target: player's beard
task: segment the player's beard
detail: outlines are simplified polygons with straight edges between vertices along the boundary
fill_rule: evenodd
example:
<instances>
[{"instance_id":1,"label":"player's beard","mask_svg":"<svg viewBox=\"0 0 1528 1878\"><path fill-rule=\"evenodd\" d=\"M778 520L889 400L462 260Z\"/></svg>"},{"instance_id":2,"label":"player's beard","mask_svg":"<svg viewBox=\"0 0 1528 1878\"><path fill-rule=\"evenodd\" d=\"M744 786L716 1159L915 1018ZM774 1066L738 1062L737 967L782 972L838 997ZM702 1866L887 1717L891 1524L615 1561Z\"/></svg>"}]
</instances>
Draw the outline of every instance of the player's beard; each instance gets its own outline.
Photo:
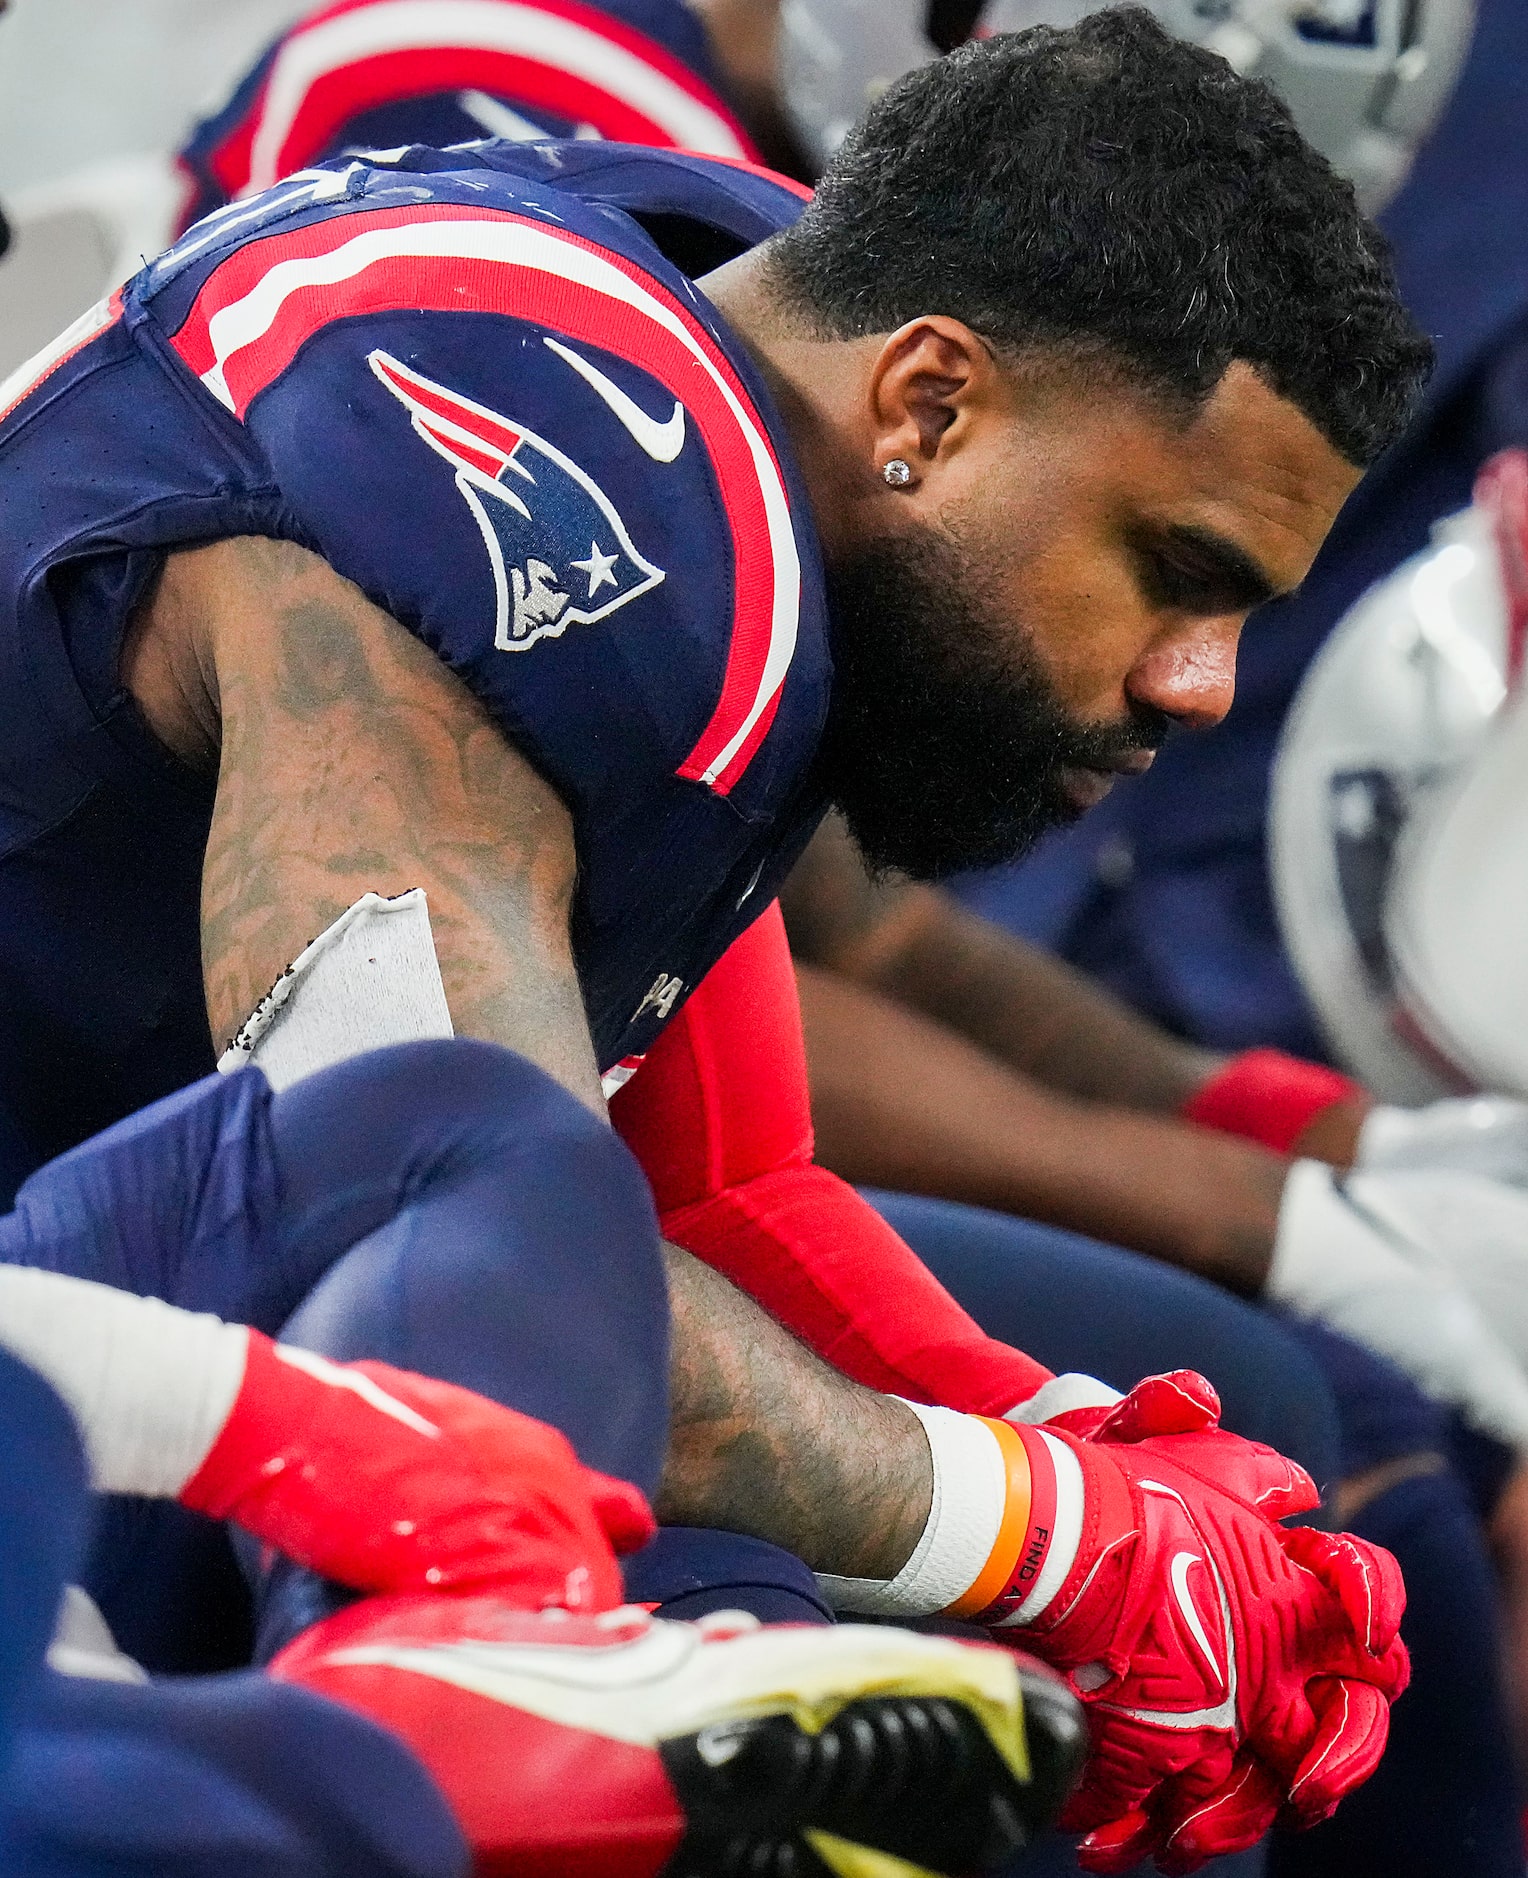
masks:
<instances>
[{"instance_id":1,"label":"player's beard","mask_svg":"<svg viewBox=\"0 0 1528 1878\"><path fill-rule=\"evenodd\" d=\"M999 600L959 547L941 532L922 527L869 544L828 571L828 591L834 662L833 690L824 748L829 788L869 866L929 880L1018 858L1048 829L1075 819L1081 811L1067 788L1067 768L1111 768L1124 756L1160 745L1168 724L1162 713L1140 706L1121 724L1079 722L1062 704L1027 639L998 622Z\"/></svg>"}]
</instances>

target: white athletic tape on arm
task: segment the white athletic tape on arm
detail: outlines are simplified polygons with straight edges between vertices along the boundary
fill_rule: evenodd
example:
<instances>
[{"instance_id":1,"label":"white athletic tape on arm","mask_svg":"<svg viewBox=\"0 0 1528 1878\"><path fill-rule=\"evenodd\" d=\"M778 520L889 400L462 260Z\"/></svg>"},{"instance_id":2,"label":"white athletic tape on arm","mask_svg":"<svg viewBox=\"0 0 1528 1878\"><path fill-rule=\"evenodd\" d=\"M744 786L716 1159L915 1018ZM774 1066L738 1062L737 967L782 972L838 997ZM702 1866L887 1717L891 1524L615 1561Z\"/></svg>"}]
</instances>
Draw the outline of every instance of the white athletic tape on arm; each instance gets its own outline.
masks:
<instances>
[{"instance_id":1,"label":"white athletic tape on arm","mask_svg":"<svg viewBox=\"0 0 1528 1878\"><path fill-rule=\"evenodd\" d=\"M79 1424L96 1490L173 1498L198 1469L227 1420L243 1380L248 1338L245 1328L71 1276L14 1266L0 1266L0 1345L40 1372L60 1394Z\"/></svg>"},{"instance_id":2,"label":"white athletic tape on arm","mask_svg":"<svg viewBox=\"0 0 1528 1878\"><path fill-rule=\"evenodd\" d=\"M252 1012L217 1065L224 1073L254 1062L278 1091L306 1076L367 1051L403 1042L452 1037L454 1033L431 932L426 896L420 888L390 899L368 892L304 950Z\"/></svg>"},{"instance_id":3,"label":"white athletic tape on arm","mask_svg":"<svg viewBox=\"0 0 1528 1878\"><path fill-rule=\"evenodd\" d=\"M1007 1471L998 1439L981 1419L940 1408L907 1403L923 1424L933 1463L933 1490L930 1514L922 1536L903 1569L890 1581L837 1577L818 1573L818 1583L832 1608L865 1615L921 1618L949 1608L975 1581L988 1561L998 1536L1007 1498Z\"/></svg>"}]
</instances>

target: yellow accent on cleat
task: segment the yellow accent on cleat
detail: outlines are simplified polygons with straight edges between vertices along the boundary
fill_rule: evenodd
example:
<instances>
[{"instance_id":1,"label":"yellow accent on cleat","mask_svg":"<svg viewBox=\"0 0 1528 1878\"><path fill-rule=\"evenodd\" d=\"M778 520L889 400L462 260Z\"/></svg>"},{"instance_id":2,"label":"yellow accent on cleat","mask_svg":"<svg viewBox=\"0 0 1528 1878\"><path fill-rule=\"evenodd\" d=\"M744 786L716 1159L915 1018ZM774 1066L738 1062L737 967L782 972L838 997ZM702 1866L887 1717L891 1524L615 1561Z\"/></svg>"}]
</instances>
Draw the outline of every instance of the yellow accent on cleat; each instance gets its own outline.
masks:
<instances>
[{"instance_id":1,"label":"yellow accent on cleat","mask_svg":"<svg viewBox=\"0 0 1528 1878\"><path fill-rule=\"evenodd\" d=\"M840 1878L941 1878L938 1874L882 1851L860 1845L819 1830L807 1830L802 1836L825 1865Z\"/></svg>"},{"instance_id":2,"label":"yellow accent on cleat","mask_svg":"<svg viewBox=\"0 0 1528 1878\"><path fill-rule=\"evenodd\" d=\"M324 1660L334 1665L380 1665L425 1676L565 1725L626 1742L653 1745L730 1721L784 1713L806 1733L821 1733L850 1703L869 1698L943 1698L973 1713L1001 1759L1023 1785L1031 1779L1018 1666L1007 1650L891 1628L861 1625L764 1627L712 1642L695 1626L657 1620L635 1638L613 1637L609 1648L558 1646L551 1631L545 1644L463 1639L450 1643L407 1644L391 1640L337 1649Z\"/></svg>"}]
</instances>

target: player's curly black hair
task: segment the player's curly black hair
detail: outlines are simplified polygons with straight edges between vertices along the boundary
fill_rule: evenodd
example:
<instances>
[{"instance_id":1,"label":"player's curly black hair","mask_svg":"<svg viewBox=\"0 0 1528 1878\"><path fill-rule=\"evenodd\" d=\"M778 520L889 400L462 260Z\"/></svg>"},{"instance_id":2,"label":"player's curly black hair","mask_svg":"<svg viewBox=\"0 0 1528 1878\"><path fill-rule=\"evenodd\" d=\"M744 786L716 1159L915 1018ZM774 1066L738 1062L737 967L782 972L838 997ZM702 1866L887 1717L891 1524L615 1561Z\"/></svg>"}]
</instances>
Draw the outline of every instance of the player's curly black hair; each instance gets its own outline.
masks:
<instances>
[{"instance_id":1,"label":"player's curly black hair","mask_svg":"<svg viewBox=\"0 0 1528 1878\"><path fill-rule=\"evenodd\" d=\"M819 329L839 338L889 331L921 313L949 313L1006 350L1038 346L1113 360L1169 401L1195 409L1234 359L1250 363L1355 465L1366 466L1398 435L1431 367L1432 347L1400 304L1384 237L1359 213L1351 186L1302 140L1281 100L1210 52L1171 37L1140 7L1097 12L1069 30L1039 27L970 44L898 81L850 134L797 225L773 243L776 279Z\"/></svg>"}]
</instances>

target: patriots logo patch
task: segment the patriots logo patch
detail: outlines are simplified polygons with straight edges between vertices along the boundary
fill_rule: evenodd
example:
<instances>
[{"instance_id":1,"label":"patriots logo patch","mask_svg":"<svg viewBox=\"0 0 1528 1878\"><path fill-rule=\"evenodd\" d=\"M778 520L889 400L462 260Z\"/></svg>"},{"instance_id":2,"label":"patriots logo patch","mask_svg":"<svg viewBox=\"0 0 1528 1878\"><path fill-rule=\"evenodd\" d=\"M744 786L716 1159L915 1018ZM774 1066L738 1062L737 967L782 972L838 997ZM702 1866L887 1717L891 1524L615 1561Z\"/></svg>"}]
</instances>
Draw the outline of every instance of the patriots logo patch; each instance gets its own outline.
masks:
<instances>
[{"instance_id":1,"label":"patriots logo patch","mask_svg":"<svg viewBox=\"0 0 1528 1878\"><path fill-rule=\"evenodd\" d=\"M569 624L595 623L661 583L666 575L636 549L618 512L598 484L570 458L520 424L434 382L379 349L367 358L374 375L410 413L413 430L454 469L456 485L479 526L492 565L496 596L495 647L508 652L524 651L541 639L561 636Z\"/></svg>"}]
</instances>

